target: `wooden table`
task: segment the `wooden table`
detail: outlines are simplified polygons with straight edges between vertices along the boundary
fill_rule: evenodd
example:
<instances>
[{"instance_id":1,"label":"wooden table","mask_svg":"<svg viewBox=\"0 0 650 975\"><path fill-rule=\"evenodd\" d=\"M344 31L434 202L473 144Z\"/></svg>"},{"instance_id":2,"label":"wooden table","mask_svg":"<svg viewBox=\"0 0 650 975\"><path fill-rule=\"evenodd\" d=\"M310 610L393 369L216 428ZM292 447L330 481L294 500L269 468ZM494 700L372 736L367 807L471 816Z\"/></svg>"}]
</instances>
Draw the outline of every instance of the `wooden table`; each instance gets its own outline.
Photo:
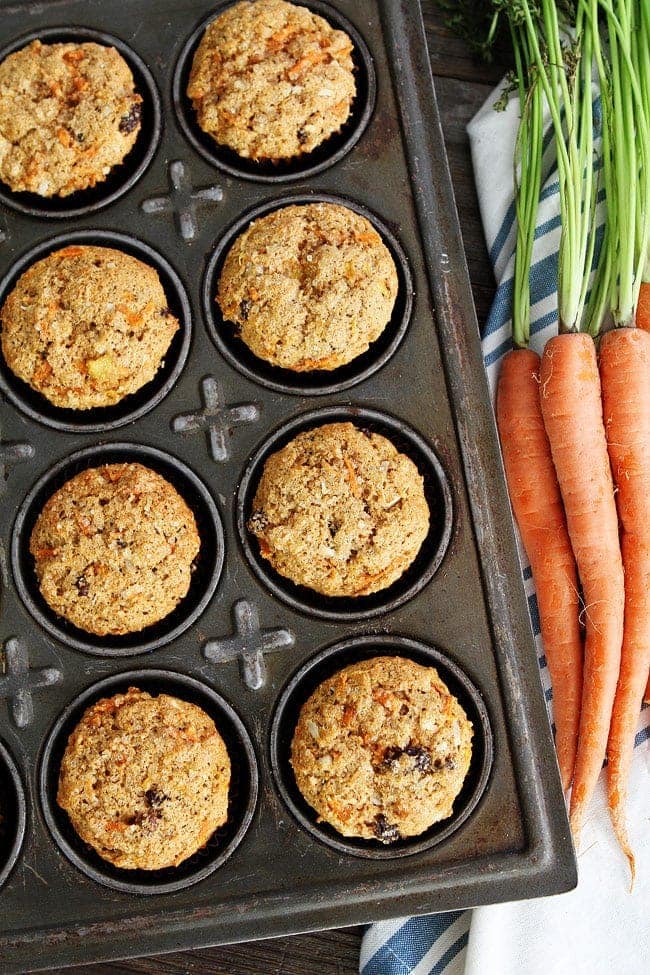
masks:
<instances>
[{"instance_id":1,"label":"wooden table","mask_svg":"<svg viewBox=\"0 0 650 975\"><path fill-rule=\"evenodd\" d=\"M494 283L480 223L465 126L503 74L503 67L499 65L486 66L473 59L466 46L447 31L434 7L434 0L422 0L427 30L429 48L456 195L475 301L480 323L485 320L494 293ZM355 975L358 971L358 957L362 928L350 928L294 937L144 958L135 960L55 970L60 975L130 975L134 973L181 975Z\"/></svg>"}]
</instances>

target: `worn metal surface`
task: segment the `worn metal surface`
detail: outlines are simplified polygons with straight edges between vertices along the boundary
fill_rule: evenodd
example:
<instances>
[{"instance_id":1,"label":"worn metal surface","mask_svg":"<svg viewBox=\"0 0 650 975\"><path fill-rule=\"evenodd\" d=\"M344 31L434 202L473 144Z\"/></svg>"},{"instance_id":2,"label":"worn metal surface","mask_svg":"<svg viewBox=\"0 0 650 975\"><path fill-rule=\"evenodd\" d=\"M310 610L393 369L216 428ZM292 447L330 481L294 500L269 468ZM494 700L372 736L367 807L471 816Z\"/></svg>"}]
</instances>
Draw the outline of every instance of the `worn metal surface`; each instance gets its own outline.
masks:
<instances>
[{"instance_id":1,"label":"worn metal surface","mask_svg":"<svg viewBox=\"0 0 650 975\"><path fill-rule=\"evenodd\" d=\"M7 973L65 963L261 937L406 913L438 910L565 890L575 882L575 868L520 579L464 261L433 94L418 5L408 0L339 0L333 5L354 23L372 53L378 82L376 107L357 145L334 166L287 184L253 183L216 169L184 137L172 103L172 75L184 42L216 4L198 0L136 0L112 7L97 0L66 0L43 4L1 4L0 44L40 27L79 24L114 34L135 50L151 70L162 99L163 133L152 163L140 180L106 209L54 222L3 209L0 269L3 276L26 250L54 235L80 229L128 233L160 253L178 275L190 298L193 336L187 365L166 398L138 421L106 433L53 431L4 402L0 432L8 477L0 500L1 536L7 556L16 511L35 480L73 451L104 442L144 443L177 457L204 481L217 503L225 531L225 564L214 599L196 622L170 643L134 658L90 656L47 634L34 620L15 591L5 557L0 638L3 644L18 636L31 669L62 673L60 682L29 684L34 708L20 727L0 702L0 736L18 765L26 789L28 816L25 844L1 896L0 968ZM320 650L357 634L394 634L435 645L466 673L486 703L496 750L485 794L469 818L441 843L414 855L390 860L354 857L320 842L300 826L284 803L270 771L269 737L275 703L293 674ZM251 735L259 765L260 795L251 825L229 860L203 881L177 893L137 896L99 885L71 864L47 832L38 790L42 748L62 709L97 680L135 668L177 671L206 683L231 704ZM396 417L424 437L437 454L451 486L454 517L450 543L438 572L411 600L380 617L358 620L317 619L277 599L248 564L237 538L235 496L247 460L273 431L302 412L327 406L365 408ZM208 334L200 303L204 270L221 236L245 209L300 192L342 195L376 213L407 254L414 283L414 309L404 340L380 370L353 387L317 397L273 391L244 376L221 357ZM254 607L253 648L263 647L259 633L282 631L293 639L246 664L231 645L221 655L242 598ZM197 421L178 425L190 413Z\"/></svg>"}]
</instances>

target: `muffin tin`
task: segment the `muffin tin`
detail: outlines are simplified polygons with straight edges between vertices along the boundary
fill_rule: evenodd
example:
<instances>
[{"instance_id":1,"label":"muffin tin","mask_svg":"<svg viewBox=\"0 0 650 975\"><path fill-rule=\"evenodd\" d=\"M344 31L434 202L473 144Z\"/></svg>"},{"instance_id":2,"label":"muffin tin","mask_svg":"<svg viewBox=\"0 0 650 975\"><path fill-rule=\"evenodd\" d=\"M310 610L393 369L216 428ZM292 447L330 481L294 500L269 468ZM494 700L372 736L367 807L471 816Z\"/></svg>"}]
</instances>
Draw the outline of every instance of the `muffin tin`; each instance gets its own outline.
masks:
<instances>
[{"instance_id":1,"label":"muffin tin","mask_svg":"<svg viewBox=\"0 0 650 975\"><path fill-rule=\"evenodd\" d=\"M223 0L133 0L128 4L81 0L34 4L0 0L0 57L30 40L96 40L117 45L131 65L144 101L143 130L131 155L105 184L55 203L0 190L0 301L29 262L70 241L121 247L157 267L171 308L182 323L159 377L117 407L80 414L56 409L15 379L0 361L0 571L2 575L0 701L0 969L6 973L231 941L559 892L576 884L575 864L539 677L418 5L411 0L302 0L354 38L359 92L348 126L309 157L277 168L256 167L217 150L198 133L183 91L189 63L205 20L227 5ZM474 726L473 763L452 817L420 837L390 846L348 840L322 826L297 792L286 754L297 710L318 679L370 653L397 653L433 663L468 711ZM227 740L234 769L230 819L202 851L174 871L116 871L79 841L55 801L58 764L69 731L89 702L130 685L177 694L206 708ZM273 574L245 527L263 459L301 429L341 418L383 433L414 459L423 475L432 513L430 533L414 565L389 590L354 601L322 598ZM365 357L333 373L296 377L254 360L219 315L213 294L221 260L234 233L261 212L290 203L332 199L351 205L374 223L396 260L400 286L393 321ZM55 618L40 598L28 549L29 531L43 501L62 481L90 464L136 459L167 476L194 509L204 545L189 594L169 618L135 637L98 640Z\"/></svg>"}]
</instances>

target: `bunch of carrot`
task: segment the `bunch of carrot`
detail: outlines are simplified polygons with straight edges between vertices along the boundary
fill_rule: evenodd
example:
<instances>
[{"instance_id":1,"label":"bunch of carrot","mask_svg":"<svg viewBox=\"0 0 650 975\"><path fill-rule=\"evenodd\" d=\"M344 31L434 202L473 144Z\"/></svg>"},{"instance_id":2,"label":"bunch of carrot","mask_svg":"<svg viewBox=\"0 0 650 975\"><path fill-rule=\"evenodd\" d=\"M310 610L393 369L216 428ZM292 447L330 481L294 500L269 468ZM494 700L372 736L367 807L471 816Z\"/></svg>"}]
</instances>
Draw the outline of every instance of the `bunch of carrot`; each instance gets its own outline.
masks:
<instances>
[{"instance_id":1,"label":"bunch of carrot","mask_svg":"<svg viewBox=\"0 0 650 975\"><path fill-rule=\"evenodd\" d=\"M482 5L493 36L497 16L506 16L512 41L521 118L515 158L517 227L513 301L513 350L504 358L497 390L497 418L510 497L536 585L543 642L553 685L557 752L563 787L571 790L570 819L576 842L605 757L608 761L608 800L614 829L634 875L634 860L627 835L624 808L635 733L650 663L650 0L492 0ZM547 343L541 358L528 348L530 327L529 278L539 196L544 105L550 114L556 150L562 227L558 261L558 334ZM604 188L608 215L594 279L592 273L597 241L595 211L600 184ZM602 148L599 165L594 138L594 69L602 107Z\"/></svg>"},{"instance_id":2,"label":"bunch of carrot","mask_svg":"<svg viewBox=\"0 0 650 975\"><path fill-rule=\"evenodd\" d=\"M538 369L529 367L529 352L513 351L500 377L497 413L513 507L529 555L537 588L545 647L553 681L558 756L565 789L571 784L570 821L577 840L606 753L608 758L608 800L616 833L634 872L634 861L627 837L624 806L636 725L650 666L650 334L633 326L643 324L639 296L647 259L650 224L648 183L650 146L647 81L648 61L648 4L642 0L578 0L568 36L563 30L555 3L541 3L541 21L534 20L527 3L521 4L535 54L535 68L551 114L557 154L562 226L559 258L558 335L547 343ZM590 303L586 302L596 242L594 215L598 182L593 133L592 64L597 65L603 116L602 169L607 209L606 231ZM522 500L522 482L540 499L537 508L530 511ZM595 343L608 312L615 325ZM608 42L608 58L601 42L601 18ZM518 416L519 427L513 431L512 416ZM531 382L537 386L537 396L531 395ZM583 653L580 623L585 631Z\"/></svg>"}]
</instances>

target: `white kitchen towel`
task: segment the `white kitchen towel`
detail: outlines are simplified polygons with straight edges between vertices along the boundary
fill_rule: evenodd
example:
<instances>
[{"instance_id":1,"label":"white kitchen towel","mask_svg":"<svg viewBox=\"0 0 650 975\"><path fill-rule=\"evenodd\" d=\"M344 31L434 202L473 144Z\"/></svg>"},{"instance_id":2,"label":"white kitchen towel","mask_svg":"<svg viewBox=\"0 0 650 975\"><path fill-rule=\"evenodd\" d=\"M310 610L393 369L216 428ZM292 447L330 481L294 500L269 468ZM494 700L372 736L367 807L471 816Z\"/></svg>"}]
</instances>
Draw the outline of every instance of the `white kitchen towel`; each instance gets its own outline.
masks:
<instances>
[{"instance_id":1,"label":"white kitchen towel","mask_svg":"<svg viewBox=\"0 0 650 975\"><path fill-rule=\"evenodd\" d=\"M649 971L650 945L650 750L650 708L645 707L640 716L631 778L628 808L631 841L637 857L637 882L630 893L627 863L615 841L607 809L602 774L584 826L578 859L579 881L576 890L564 895L417 918L403 918L371 925L364 936L360 961L360 975L609 975L613 968L618 975L644 975ZM490 389L494 393L500 360L511 347L511 311L516 224L513 199L513 154L519 118L519 102L512 98L505 112L495 112L496 90L468 126L478 196L485 235L498 287L482 336L484 358ZM553 141L550 130L545 141L544 174L531 276L531 346L539 352L557 327L557 256L560 232L558 185L553 160ZM529 566L520 546L520 555L545 696L552 719L552 691L540 636L536 599Z\"/></svg>"}]
</instances>

